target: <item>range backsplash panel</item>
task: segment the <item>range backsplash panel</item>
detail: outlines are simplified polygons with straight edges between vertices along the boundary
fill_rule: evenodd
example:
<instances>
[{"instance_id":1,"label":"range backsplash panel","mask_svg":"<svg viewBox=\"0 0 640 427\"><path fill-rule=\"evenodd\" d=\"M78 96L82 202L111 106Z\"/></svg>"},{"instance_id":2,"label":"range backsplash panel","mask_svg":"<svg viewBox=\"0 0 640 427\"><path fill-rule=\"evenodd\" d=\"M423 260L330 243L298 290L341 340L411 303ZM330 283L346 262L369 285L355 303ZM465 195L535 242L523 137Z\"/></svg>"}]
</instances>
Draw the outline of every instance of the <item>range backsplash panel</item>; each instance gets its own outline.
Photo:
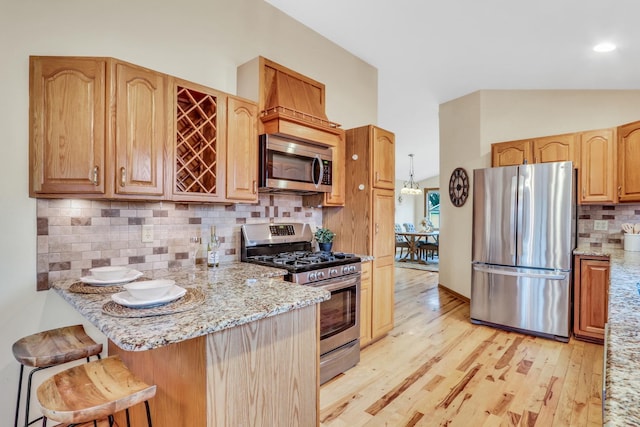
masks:
<instances>
[{"instance_id":1,"label":"range backsplash panel","mask_svg":"<svg viewBox=\"0 0 640 427\"><path fill-rule=\"evenodd\" d=\"M259 203L254 205L244 204L223 205L217 204L192 204L165 202L98 201L70 199L37 199L37 272L38 290L47 290L51 281L85 276L91 268L109 265L127 265L140 271L177 267L189 265L189 237L196 236L202 237L202 244L197 256L199 264L204 261L211 226L215 224L217 234L221 241L220 258L221 263L240 261L240 226L245 223L278 222L292 221L310 223L313 227L322 225L322 209L303 207L303 199L299 195L260 195ZM153 243L142 243L142 225L153 225Z\"/></svg>"}]
</instances>

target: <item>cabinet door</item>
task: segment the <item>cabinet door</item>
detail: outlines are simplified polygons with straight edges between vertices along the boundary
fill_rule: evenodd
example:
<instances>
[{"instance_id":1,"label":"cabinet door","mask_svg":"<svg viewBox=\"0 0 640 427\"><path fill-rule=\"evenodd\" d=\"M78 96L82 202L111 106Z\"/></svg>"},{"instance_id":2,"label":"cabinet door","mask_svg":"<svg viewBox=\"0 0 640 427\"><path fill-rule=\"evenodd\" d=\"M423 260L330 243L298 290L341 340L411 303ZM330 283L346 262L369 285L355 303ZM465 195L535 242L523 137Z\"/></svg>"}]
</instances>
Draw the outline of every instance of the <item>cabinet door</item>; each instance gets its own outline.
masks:
<instances>
[{"instance_id":1,"label":"cabinet door","mask_svg":"<svg viewBox=\"0 0 640 427\"><path fill-rule=\"evenodd\" d=\"M491 148L492 152L492 167L505 166L519 165L533 162L532 145L531 141L527 140L520 141L512 141L492 144Z\"/></svg>"},{"instance_id":2,"label":"cabinet door","mask_svg":"<svg viewBox=\"0 0 640 427\"><path fill-rule=\"evenodd\" d=\"M579 200L581 204L594 203L613 203L616 201L615 182L615 129L604 129L579 133L581 158L579 172Z\"/></svg>"},{"instance_id":3,"label":"cabinet door","mask_svg":"<svg viewBox=\"0 0 640 427\"><path fill-rule=\"evenodd\" d=\"M533 141L534 163L541 163L563 161L572 161L574 168L579 168L579 144L576 140L576 134L566 134L562 135L538 138Z\"/></svg>"},{"instance_id":4,"label":"cabinet door","mask_svg":"<svg viewBox=\"0 0 640 427\"><path fill-rule=\"evenodd\" d=\"M233 200L239 200L247 202L258 202L257 187L258 161L257 105L252 102L229 96L227 110L227 146L226 179L227 185L226 198Z\"/></svg>"},{"instance_id":5,"label":"cabinet door","mask_svg":"<svg viewBox=\"0 0 640 427\"><path fill-rule=\"evenodd\" d=\"M373 245L373 255L375 259L373 263L372 282L372 339L378 338L393 329L394 305L394 271L395 247L394 212L395 206L394 191L374 189L372 193L372 205L373 221L372 225Z\"/></svg>"},{"instance_id":6,"label":"cabinet door","mask_svg":"<svg viewBox=\"0 0 640 427\"><path fill-rule=\"evenodd\" d=\"M49 194L104 195L105 159L106 138L105 127L106 61L98 58L76 58L30 57L30 195L34 197Z\"/></svg>"},{"instance_id":7,"label":"cabinet door","mask_svg":"<svg viewBox=\"0 0 640 427\"><path fill-rule=\"evenodd\" d=\"M640 122L634 122L618 128L618 136L619 136L617 153L618 165L618 200L621 202L635 202L640 201L640 168L637 166L640 165Z\"/></svg>"},{"instance_id":8,"label":"cabinet door","mask_svg":"<svg viewBox=\"0 0 640 427\"><path fill-rule=\"evenodd\" d=\"M378 188L395 189L395 137L393 133L373 126L371 128L372 154L372 167L373 187Z\"/></svg>"},{"instance_id":9,"label":"cabinet door","mask_svg":"<svg viewBox=\"0 0 640 427\"><path fill-rule=\"evenodd\" d=\"M342 134L332 148L332 160L333 164L332 177L332 189L331 193L326 193L324 199L324 206L343 206L345 203L345 162L346 164L345 155L346 150L344 134Z\"/></svg>"},{"instance_id":10,"label":"cabinet door","mask_svg":"<svg viewBox=\"0 0 640 427\"><path fill-rule=\"evenodd\" d=\"M124 63L116 62L114 66L115 70L115 121L114 140L115 162L115 195L126 195L163 196L164 163L167 143L166 102L166 87L165 76L156 72Z\"/></svg>"},{"instance_id":11,"label":"cabinet door","mask_svg":"<svg viewBox=\"0 0 640 427\"><path fill-rule=\"evenodd\" d=\"M604 336L604 328L607 321L608 312L609 260L578 257L576 261L577 276L575 285L574 326L574 334L578 337L592 341L603 342Z\"/></svg>"},{"instance_id":12,"label":"cabinet door","mask_svg":"<svg viewBox=\"0 0 640 427\"><path fill-rule=\"evenodd\" d=\"M361 294L360 319L360 346L361 348L369 344L372 340L371 327L371 262L362 262L361 285L361 289L360 296Z\"/></svg>"}]
</instances>

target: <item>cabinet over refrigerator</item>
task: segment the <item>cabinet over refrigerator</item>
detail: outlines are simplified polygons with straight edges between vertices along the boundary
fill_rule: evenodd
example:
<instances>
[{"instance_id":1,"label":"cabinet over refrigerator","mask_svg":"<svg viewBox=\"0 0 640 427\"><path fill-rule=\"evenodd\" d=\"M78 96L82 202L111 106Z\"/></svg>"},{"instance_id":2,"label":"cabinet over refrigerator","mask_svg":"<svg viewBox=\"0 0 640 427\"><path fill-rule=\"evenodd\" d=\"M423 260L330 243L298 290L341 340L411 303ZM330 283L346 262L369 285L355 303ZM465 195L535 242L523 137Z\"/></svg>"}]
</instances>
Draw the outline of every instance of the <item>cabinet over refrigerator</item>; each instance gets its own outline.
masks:
<instances>
[{"instance_id":1,"label":"cabinet over refrigerator","mask_svg":"<svg viewBox=\"0 0 640 427\"><path fill-rule=\"evenodd\" d=\"M471 306L471 322L478 324L485 324L568 342L571 326L571 277L572 255L576 240L576 212L575 175L571 162L555 162L474 170L474 183Z\"/></svg>"}]
</instances>

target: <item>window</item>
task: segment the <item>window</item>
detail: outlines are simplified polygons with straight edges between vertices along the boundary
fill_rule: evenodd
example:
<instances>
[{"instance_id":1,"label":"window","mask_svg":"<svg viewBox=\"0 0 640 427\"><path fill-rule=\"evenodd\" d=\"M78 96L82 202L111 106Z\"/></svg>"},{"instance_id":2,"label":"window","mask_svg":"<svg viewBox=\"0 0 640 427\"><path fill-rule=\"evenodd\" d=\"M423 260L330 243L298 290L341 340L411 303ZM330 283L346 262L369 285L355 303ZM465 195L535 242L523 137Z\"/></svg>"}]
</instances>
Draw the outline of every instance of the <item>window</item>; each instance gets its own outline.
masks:
<instances>
[{"instance_id":1,"label":"window","mask_svg":"<svg viewBox=\"0 0 640 427\"><path fill-rule=\"evenodd\" d=\"M433 229L439 229L440 219L440 195L439 188L423 188L424 198L424 219L431 225Z\"/></svg>"}]
</instances>

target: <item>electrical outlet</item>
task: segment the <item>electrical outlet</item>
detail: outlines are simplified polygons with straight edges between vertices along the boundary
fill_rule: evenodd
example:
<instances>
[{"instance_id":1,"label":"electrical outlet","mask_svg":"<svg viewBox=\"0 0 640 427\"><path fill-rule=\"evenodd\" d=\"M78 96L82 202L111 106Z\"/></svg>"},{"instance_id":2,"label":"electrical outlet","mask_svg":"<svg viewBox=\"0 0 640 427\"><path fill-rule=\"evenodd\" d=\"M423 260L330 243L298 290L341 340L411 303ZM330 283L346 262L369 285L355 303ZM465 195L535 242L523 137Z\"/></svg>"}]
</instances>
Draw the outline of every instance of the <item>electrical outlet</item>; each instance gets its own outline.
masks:
<instances>
[{"instance_id":1,"label":"electrical outlet","mask_svg":"<svg viewBox=\"0 0 640 427\"><path fill-rule=\"evenodd\" d=\"M604 231L608 230L608 221L606 220L595 220L594 223L594 230L600 231Z\"/></svg>"},{"instance_id":2,"label":"electrical outlet","mask_svg":"<svg viewBox=\"0 0 640 427\"><path fill-rule=\"evenodd\" d=\"M152 243L154 238L153 225L142 225L142 242L145 243Z\"/></svg>"}]
</instances>

